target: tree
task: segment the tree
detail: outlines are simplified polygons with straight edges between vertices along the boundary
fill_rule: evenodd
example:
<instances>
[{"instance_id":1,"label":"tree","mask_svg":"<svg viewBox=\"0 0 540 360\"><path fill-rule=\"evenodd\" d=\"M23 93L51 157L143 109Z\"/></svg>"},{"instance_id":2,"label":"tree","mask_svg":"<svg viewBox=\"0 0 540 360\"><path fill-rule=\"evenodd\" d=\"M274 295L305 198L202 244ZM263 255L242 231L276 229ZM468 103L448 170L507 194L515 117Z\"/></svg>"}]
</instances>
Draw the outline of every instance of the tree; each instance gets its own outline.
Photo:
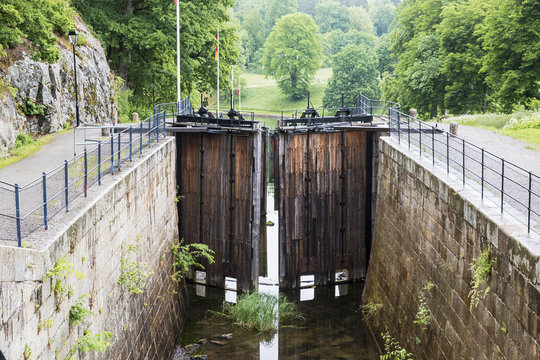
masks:
<instances>
[{"instance_id":1,"label":"tree","mask_svg":"<svg viewBox=\"0 0 540 360\"><path fill-rule=\"evenodd\" d=\"M337 1L331 0L318 3L315 10L315 19L322 34L335 30L340 30L344 32L348 32L350 25L350 20L348 10L346 7L340 5Z\"/></svg>"},{"instance_id":2,"label":"tree","mask_svg":"<svg viewBox=\"0 0 540 360\"><path fill-rule=\"evenodd\" d=\"M481 25L485 17L485 0L471 0L471 1L452 3L444 7L442 14L443 18L437 30L440 37L442 55L444 60L443 69L447 82L445 98L445 104L448 110L455 114L481 111L486 112L488 89L485 74L481 72L482 58L485 54L478 29Z\"/></svg>"},{"instance_id":3,"label":"tree","mask_svg":"<svg viewBox=\"0 0 540 360\"><path fill-rule=\"evenodd\" d=\"M536 0L502 0L491 3L486 14L485 24L482 33L483 46L486 51L482 61L483 65L482 69L487 75L487 81L495 91L493 98L502 105L504 110L509 111L517 104L526 104L533 99L540 99L540 20L540 3Z\"/></svg>"},{"instance_id":4,"label":"tree","mask_svg":"<svg viewBox=\"0 0 540 360\"><path fill-rule=\"evenodd\" d=\"M333 56L340 52L344 47L351 44L358 45L363 45L369 49L373 49L375 42L375 37L370 34L353 30L347 33L344 33L340 30L335 30L328 33L320 35L324 58L323 62L324 66L331 66L331 63Z\"/></svg>"},{"instance_id":5,"label":"tree","mask_svg":"<svg viewBox=\"0 0 540 360\"><path fill-rule=\"evenodd\" d=\"M309 15L314 18L315 18L315 9L320 0L298 0L298 11L301 12L305 13Z\"/></svg>"},{"instance_id":6,"label":"tree","mask_svg":"<svg viewBox=\"0 0 540 360\"><path fill-rule=\"evenodd\" d=\"M253 9L246 12L243 17L243 20L240 25L240 29L244 32L242 37L242 44L245 52L246 66L247 69L252 70L257 67L257 65L261 58L264 46L266 30L260 12L257 10Z\"/></svg>"},{"instance_id":7,"label":"tree","mask_svg":"<svg viewBox=\"0 0 540 360\"><path fill-rule=\"evenodd\" d=\"M74 4L81 14L101 39L112 69L126 81L126 85L133 91L132 102L140 113L148 114L152 100L152 91L155 90L156 102L165 102L176 99L176 14L174 1L150 0L95 0L91 2L82 0L74 0ZM235 63L238 56L236 29L228 23L227 8L234 5L234 0L179 0L181 17L181 64L182 92L184 96L189 94L193 89L208 92L215 88L217 74L214 54L216 43L216 29L220 26L221 87L227 87L230 65Z\"/></svg>"},{"instance_id":8,"label":"tree","mask_svg":"<svg viewBox=\"0 0 540 360\"><path fill-rule=\"evenodd\" d=\"M364 8L360 7L349 7L350 25L351 30L355 30L361 32L372 34L374 33L374 27L372 21L370 17Z\"/></svg>"},{"instance_id":9,"label":"tree","mask_svg":"<svg viewBox=\"0 0 540 360\"><path fill-rule=\"evenodd\" d=\"M33 56L37 59L53 63L59 59L60 53L56 47L57 43L57 38L54 34L61 36L66 36L69 31L74 27L74 18L75 14L73 10L69 5L68 1L62 0L2 0L0 7L0 56L2 56L2 48L8 49L13 48L22 43L24 39L28 40Z\"/></svg>"},{"instance_id":10,"label":"tree","mask_svg":"<svg viewBox=\"0 0 540 360\"><path fill-rule=\"evenodd\" d=\"M296 13L285 16L278 20L272 32L266 41L263 59L265 74L273 76L282 92L290 96L295 100L301 99L307 92L316 72L321 67L322 50L318 35L318 29L312 18L308 14Z\"/></svg>"},{"instance_id":11,"label":"tree","mask_svg":"<svg viewBox=\"0 0 540 360\"><path fill-rule=\"evenodd\" d=\"M277 20L286 15L291 14L297 12L298 7L297 0L268 0L268 4L267 19L266 19L268 31L271 31Z\"/></svg>"},{"instance_id":12,"label":"tree","mask_svg":"<svg viewBox=\"0 0 540 360\"><path fill-rule=\"evenodd\" d=\"M384 4L377 4L373 6L370 10L370 14L372 18L374 28L377 36L381 36L384 34L388 33L390 26L394 19L395 8L392 4L386 3Z\"/></svg>"},{"instance_id":13,"label":"tree","mask_svg":"<svg viewBox=\"0 0 540 360\"><path fill-rule=\"evenodd\" d=\"M346 104L354 104L360 93L365 95L370 98L375 99L379 97L380 93L378 85L379 81L379 73L377 69L377 59L374 51L363 46L349 45L333 58L333 74L329 81L324 93L323 103L325 107L339 107L341 104L341 94L344 94Z\"/></svg>"}]
</instances>

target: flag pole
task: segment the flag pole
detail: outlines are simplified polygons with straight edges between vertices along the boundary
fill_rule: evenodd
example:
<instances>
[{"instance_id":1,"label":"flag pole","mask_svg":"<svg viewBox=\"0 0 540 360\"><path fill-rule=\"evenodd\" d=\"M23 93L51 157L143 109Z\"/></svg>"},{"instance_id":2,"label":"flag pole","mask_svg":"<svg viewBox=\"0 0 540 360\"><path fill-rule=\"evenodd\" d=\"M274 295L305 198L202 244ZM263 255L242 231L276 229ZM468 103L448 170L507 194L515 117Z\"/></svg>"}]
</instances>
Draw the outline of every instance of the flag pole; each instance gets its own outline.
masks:
<instances>
[{"instance_id":1,"label":"flag pole","mask_svg":"<svg viewBox=\"0 0 540 360\"><path fill-rule=\"evenodd\" d=\"M241 87L240 78L239 76L238 85L238 92L239 108L240 113L241 111Z\"/></svg>"},{"instance_id":2,"label":"flag pole","mask_svg":"<svg viewBox=\"0 0 540 360\"><path fill-rule=\"evenodd\" d=\"M178 2L180 0L175 0L176 9L177 25L177 100L179 104L181 101L181 81L180 76L181 78L180 49L180 8Z\"/></svg>"},{"instance_id":3,"label":"flag pole","mask_svg":"<svg viewBox=\"0 0 540 360\"><path fill-rule=\"evenodd\" d=\"M220 85L219 87L220 82L219 55L219 26L218 24L217 33L217 45L216 49L217 65L217 116L219 119L220 105Z\"/></svg>"},{"instance_id":4,"label":"flag pole","mask_svg":"<svg viewBox=\"0 0 540 360\"><path fill-rule=\"evenodd\" d=\"M231 87L232 104L232 108L234 108L234 65L231 65L231 81L230 79Z\"/></svg>"}]
</instances>

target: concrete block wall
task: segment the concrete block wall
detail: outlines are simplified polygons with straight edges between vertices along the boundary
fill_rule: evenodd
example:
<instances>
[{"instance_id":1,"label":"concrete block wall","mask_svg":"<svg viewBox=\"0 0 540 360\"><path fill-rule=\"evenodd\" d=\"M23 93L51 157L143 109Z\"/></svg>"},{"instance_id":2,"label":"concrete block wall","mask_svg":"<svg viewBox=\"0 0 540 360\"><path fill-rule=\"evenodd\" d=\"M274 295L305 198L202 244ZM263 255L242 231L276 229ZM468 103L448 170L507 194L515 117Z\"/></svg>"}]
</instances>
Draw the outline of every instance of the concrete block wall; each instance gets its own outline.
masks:
<instances>
[{"instance_id":1,"label":"concrete block wall","mask_svg":"<svg viewBox=\"0 0 540 360\"><path fill-rule=\"evenodd\" d=\"M479 194L462 185L461 181L432 166L430 159L419 159L418 155L412 155L390 138L382 138L379 145L378 196L374 230L374 239L362 303L383 304L373 325L377 332L387 331L418 359L540 359L540 237L535 235L528 236L525 228L514 219L500 213L496 207L482 201ZM487 280L490 290L477 306L471 308L468 295L471 290L471 263L485 250L489 250L494 263ZM431 322L426 331L413 322L420 306L419 296L423 293L426 300L426 306L431 313ZM423 289L429 282L435 285L430 291Z\"/></svg>"},{"instance_id":2,"label":"concrete block wall","mask_svg":"<svg viewBox=\"0 0 540 360\"><path fill-rule=\"evenodd\" d=\"M172 280L173 264L171 247L178 239L175 166L176 160L175 140L167 139L145 151L143 157L126 166L117 174L106 179L103 185L91 187L88 198L75 201L66 215L59 215L51 222L49 230L34 234L34 239L51 237L42 249L26 249L0 247L0 350L6 359L24 359L25 348L31 359L64 359L87 328L94 333L105 331L113 333L111 345L105 354L85 354L76 351L72 359L170 359L183 322L187 301L185 285ZM139 263L146 263L153 274L148 279L143 294L131 294L126 285L117 282L121 274L121 259L129 255L128 247L132 243L138 250L130 256ZM72 305L85 293L84 306L94 314L87 316L82 324L69 325L69 312ZM52 270L61 258L70 263L76 272L45 279L48 270ZM60 301L61 296L54 292L56 278L60 278L70 294ZM76 271L85 274L78 277Z\"/></svg>"}]
</instances>

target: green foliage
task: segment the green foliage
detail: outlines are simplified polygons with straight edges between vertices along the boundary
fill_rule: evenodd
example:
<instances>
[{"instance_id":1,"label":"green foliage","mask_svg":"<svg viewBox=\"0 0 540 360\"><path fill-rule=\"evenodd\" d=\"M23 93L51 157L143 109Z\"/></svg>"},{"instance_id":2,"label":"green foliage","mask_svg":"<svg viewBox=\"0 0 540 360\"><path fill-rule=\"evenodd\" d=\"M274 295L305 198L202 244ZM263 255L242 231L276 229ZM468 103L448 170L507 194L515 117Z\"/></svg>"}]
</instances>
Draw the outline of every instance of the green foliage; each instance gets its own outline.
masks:
<instances>
[{"instance_id":1,"label":"green foliage","mask_svg":"<svg viewBox=\"0 0 540 360\"><path fill-rule=\"evenodd\" d=\"M54 320L51 316L51 318L39 322L38 325L38 329L37 333L39 334L44 328L51 329L54 324Z\"/></svg>"},{"instance_id":2,"label":"green foliage","mask_svg":"<svg viewBox=\"0 0 540 360\"><path fill-rule=\"evenodd\" d=\"M53 63L59 59L60 53L56 46L57 40L54 34L65 36L74 25L74 13L68 0L3 0L0 6L0 47L7 48L13 48L23 43L24 38L28 40L35 58Z\"/></svg>"},{"instance_id":3,"label":"green foliage","mask_svg":"<svg viewBox=\"0 0 540 360\"><path fill-rule=\"evenodd\" d=\"M383 308L383 304L382 303L378 303L371 300L365 304L360 307L361 311L364 316L365 320L368 321L375 319L375 318Z\"/></svg>"},{"instance_id":4,"label":"green foliage","mask_svg":"<svg viewBox=\"0 0 540 360\"><path fill-rule=\"evenodd\" d=\"M340 30L344 32L348 31L350 27L350 21L349 12L347 8L339 4L339 2L332 0L326 0L318 3L315 9L315 20L322 34L335 30Z\"/></svg>"},{"instance_id":5,"label":"green foliage","mask_svg":"<svg viewBox=\"0 0 540 360\"><path fill-rule=\"evenodd\" d=\"M297 13L284 16L278 20L272 32L266 41L263 62L265 73L274 77L283 93L291 96L294 101L307 95L310 83L313 79L315 74L321 65L322 51L319 39L317 35L317 27L312 18L305 14Z\"/></svg>"},{"instance_id":6,"label":"green foliage","mask_svg":"<svg viewBox=\"0 0 540 360\"><path fill-rule=\"evenodd\" d=\"M532 98L540 99L540 24L538 20L540 16L540 7L537 0L493 0L488 2L486 11L485 20L479 30L482 35L482 44L486 52L482 60L482 71L486 73L488 82L494 91L493 98L500 104L506 112L512 111L516 104L524 104Z\"/></svg>"},{"instance_id":7,"label":"green foliage","mask_svg":"<svg viewBox=\"0 0 540 360\"><path fill-rule=\"evenodd\" d=\"M413 360L413 354L409 353L404 349L400 345L388 332L380 334L383 338L384 342L385 353L380 356L380 360Z\"/></svg>"},{"instance_id":8,"label":"green foliage","mask_svg":"<svg viewBox=\"0 0 540 360\"><path fill-rule=\"evenodd\" d=\"M83 322L85 317L88 315L94 315L86 306L86 300L89 296L89 294L84 294L76 301L74 305L71 306L69 313L69 326L76 325L80 322Z\"/></svg>"},{"instance_id":9,"label":"green foliage","mask_svg":"<svg viewBox=\"0 0 540 360\"><path fill-rule=\"evenodd\" d=\"M239 29L239 33L245 58L244 67L249 70L261 70L260 62L264 49L264 45L266 38L267 30L260 11L253 8L242 15Z\"/></svg>"},{"instance_id":10,"label":"green foliage","mask_svg":"<svg viewBox=\"0 0 540 360\"><path fill-rule=\"evenodd\" d=\"M394 20L395 6L389 3L376 3L370 10L370 15L372 19L375 32L377 36L382 36L389 32L391 24Z\"/></svg>"},{"instance_id":11,"label":"green foliage","mask_svg":"<svg viewBox=\"0 0 540 360\"><path fill-rule=\"evenodd\" d=\"M374 27L371 18L367 12L363 7L351 7L347 9L349 15L350 21L350 29L369 34L374 34Z\"/></svg>"},{"instance_id":12,"label":"green foliage","mask_svg":"<svg viewBox=\"0 0 540 360\"><path fill-rule=\"evenodd\" d=\"M379 83L379 74L377 68L377 61L375 52L362 46L349 45L333 58L333 74L324 93L323 103L325 107L332 107L336 108L341 106L341 94L343 93L345 97L345 104L349 106L354 104L360 92L370 98L378 98L379 94L378 81Z\"/></svg>"},{"instance_id":13,"label":"green foliage","mask_svg":"<svg viewBox=\"0 0 540 360\"><path fill-rule=\"evenodd\" d=\"M24 352L23 352L22 356L24 360L30 360L32 354L30 346L26 343L24 348Z\"/></svg>"},{"instance_id":14,"label":"green foliage","mask_svg":"<svg viewBox=\"0 0 540 360\"><path fill-rule=\"evenodd\" d=\"M471 290L468 295L470 301L470 308L478 306L479 300L484 298L490 290L490 288L487 284L487 280L488 276L491 272L493 264L490 253L489 249L480 254L477 258L473 259L470 269L472 271L471 286Z\"/></svg>"},{"instance_id":15,"label":"green foliage","mask_svg":"<svg viewBox=\"0 0 540 360\"><path fill-rule=\"evenodd\" d=\"M133 109L143 116L151 113L152 95L154 91L156 104L176 100L176 13L174 1L150 0L133 1L117 0L96 0L92 1L74 0L74 5L100 38L113 71L126 81L132 93L130 99ZM236 63L238 57L236 29L229 22L228 8L234 5L234 0L178 0L181 17L181 67L182 95L186 96L195 89L208 93L215 88L217 75L214 57L217 27L220 26L220 54L221 88L227 88L231 65Z\"/></svg>"},{"instance_id":16,"label":"green foliage","mask_svg":"<svg viewBox=\"0 0 540 360\"><path fill-rule=\"evenodd\" d=\"M198 243L183 245L183 240L178 244L174 244L172 248L174 259L174 266L175 272L172 277L178 281L181 281L185 274L194 268L205 269L201 261L205 261L210 264L214 264L214 255L216 253L204 244Z\"/></svg>"},{"instance_id":17,"label":"green foliage","mask_svg":"<svg viewBox=\"0 0 540 360\"><path fill-rule=\"evenodd\" d=\"M144 290L147 278L153 275L153 271L148 271L148 264L137 261L136 258L139 249L136 241L128 245L127 250L127 255L121 257L121 274L117 282L119 284L125 284L131 293L136 294L141 294Z\"/></svg>"},{"instance_id":18,"label":"green foliage","mask_svg":"<svg viewBox=\"0 0 540 360\"><path fill-rule=\"evenodd\" d=\"M36 115L40 116L44 116L45 114L45 105L36 105L32 99L27 99L26 102L21 105L21 108L24 113L25 114L31 116Z\"/></svg>"},{"instance_id":19,"label":"green foliage","mask_svg":"<svg viewBox=\"0 0 540 360\"><path fill-rule=\"evenodd\" d=\"M131 121L131 115L133 111L132 107L129 100L133 92L125 86L125 82L120 76L116 76L112 84L113 96L113 100L116 102L119 122L126 123Z\"/></svg>"},{"instance_id":20,"label":"green foliage","mask_svg":"<svg viewBox=\"0 0 540 360\"><path fill-rule=\"evenodd\" d=\"M15 146L16 148L20 148L34 143L34 139L28 133L24 133L24 132L17 135Z\"/></svg>"},{"instance_id":21,"label":"green foliage","mask_svg":"<svg viewBox=\"0 0 540 360\"><path fill-rule=\"evenodd\" d=\"M267 0L267 6L268 8L266 16L267 28L269 32L272 29L277 21L281 18L286 15L295 13L298 7L297 0Z\"/></svg>"},{"instance_id":22,"label":"green foliage","mask_svg":"<svg viewBox=\"0 0 540 360\"><path fill-rule=\"evenodd\" d=\"M417 312L415 316L415 321L414 319L413 323L419 325L423 331L427 330L431 322L431 318L432 318L431 312L427 307L426 300L424 294L422 293L419 297L419 307Z\"/></svg>"},{"instance_id":23,"label":"green foliage","mask_svg":"<svg viewBox=\"0 0 540 360\"><path fill-rule=\"evenodd\" d=\"M296 304L288 301L283 294L278 297L271 295L259 293L247 293L239 296L236 304L231 304L224 301L222 309L219 315L231 321L233 325L262 334L265 333L272 333L277 330L278 318L281 323L299 319L303 319L302 315L298 312Z\"/></svg>"},{"instance_id":24,"label":"green foliage","mask_svg":"<svg viewBox=\"0 0 540 360\"><path fill-rule=\"evenodd\" d=\"M94 334L88 329L84 331L84 335L76 341L76 342L69 351L64 359L64 360L68 360L72 359L75 354L79 351L86 353L93 351L98 351L104 354L109 346L111 345L110 341L114 335L110 332L105 331L101 333Z\"/></svg>"},{"instance_id":25,"label":"green foliage","mask_svg":"<svg viewBox=\"0 0 540 360\"><path fill-rule=\"evenodd\" d=\"M56 302L57 306L59 306L65 298L66 296L70 298L73 293L73 288L69 285L66 284L67 277L73 273L77 278L81 279L85 278L85 274L81 272L74 270L73 264L66 261L65 257L61 257L56 263L54 268L48 271L47 272L43 280L46 281L49 279L54 279L54 284L52 287L53 292L57 295Z\"/></svg>"}]
</instances>

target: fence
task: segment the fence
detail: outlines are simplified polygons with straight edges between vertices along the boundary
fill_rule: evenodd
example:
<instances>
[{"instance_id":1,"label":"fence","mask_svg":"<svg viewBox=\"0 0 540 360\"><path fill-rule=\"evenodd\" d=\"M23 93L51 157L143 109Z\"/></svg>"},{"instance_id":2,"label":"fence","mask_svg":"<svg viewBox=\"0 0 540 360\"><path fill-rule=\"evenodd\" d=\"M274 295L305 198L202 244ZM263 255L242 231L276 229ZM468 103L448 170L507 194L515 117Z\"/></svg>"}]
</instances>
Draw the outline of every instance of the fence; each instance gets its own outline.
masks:
<instances>
[{"instance_id":1,"label":"fence","mask_svg":"<svg viewBox=\"0 0 540 360\"><path fill-rule=\"evenodd\" d=\"M480 192L482 200L486 200L486 193L490 194L489 198L503 214L505 210L528 228L529 234L533 228L533 224L540 224L540 177L535 174L492 153L467 141L403 113L399 111L399 107L391 106L387 108L390 131L390 136L396 138L399 143L406 143L410 151L417 151L420 157L425 156L429 157L433 164L445 168L447 173L451 172L461 180L464 186L467 183Z\"/></svg>"},{"instance_id":2,"label":"fence","mask_svg":"<svg viewBox=\"0 0 540 360\"><path fill-rule=\"evenodd\" d=\"M136 125L131 125L127 128L119 132L111 134L109 138L98 141L96 145L86 148L83 153L69 160L65 160L64 164L21 187L17 184L11 184L0 181L0 240L10 242L15 240L20 248L23 239L41 227L47 229L49 220L56 215L63 211L69 211L70 204L81 195L87 196L88 188L96 184L100 185L105 175L117 173L125 163L133 160L133 157L142 154L143 149L151 146L165 136L166 127L167 107L163 106L152 116ZM188 111L188 105L184 103L187 99L175 108L184 111Z\"/></svg>"}]
</instances>

